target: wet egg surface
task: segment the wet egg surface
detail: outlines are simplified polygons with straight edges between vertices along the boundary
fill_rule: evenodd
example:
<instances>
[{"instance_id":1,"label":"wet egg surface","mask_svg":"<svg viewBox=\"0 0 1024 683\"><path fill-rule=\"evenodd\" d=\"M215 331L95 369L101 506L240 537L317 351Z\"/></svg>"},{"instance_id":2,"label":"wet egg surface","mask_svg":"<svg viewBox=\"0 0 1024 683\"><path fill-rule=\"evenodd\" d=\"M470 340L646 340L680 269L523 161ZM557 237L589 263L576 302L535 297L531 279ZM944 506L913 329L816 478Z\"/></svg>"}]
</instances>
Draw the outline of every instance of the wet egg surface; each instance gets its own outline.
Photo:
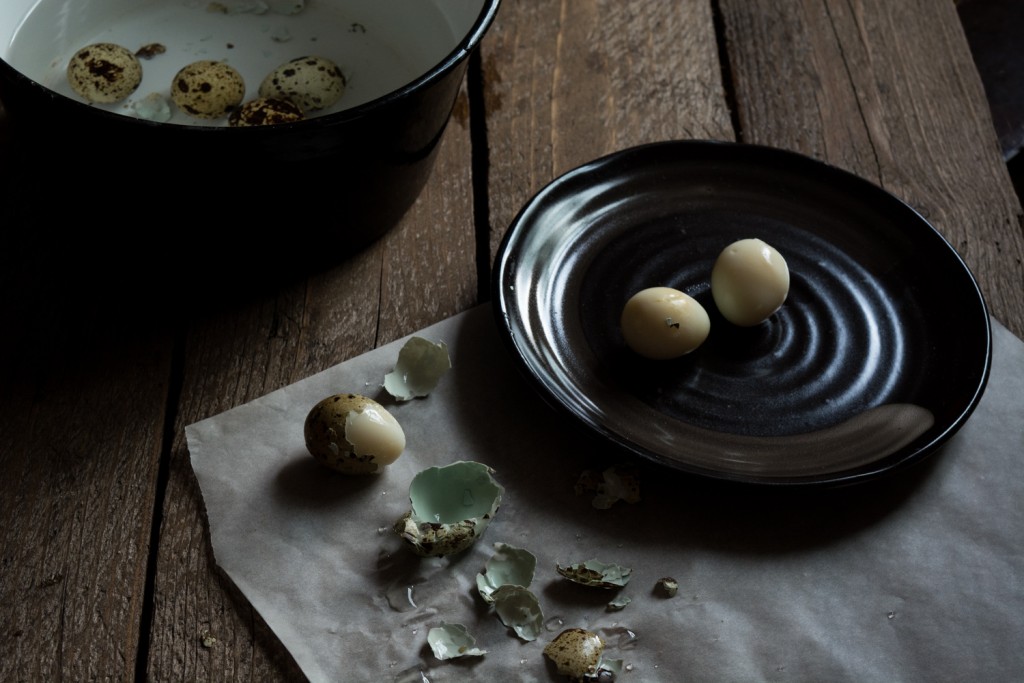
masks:
<instances>
[{"instance_id":1,"label":"wet egg surface","mask_svg":"<svg viewBox=\"0 0 1024 683\"><path fill-rule=\"evenodd\" d=\"M327 467L346 474L370 474L379 472L398 458L404 450L406 441L404 432L396 419L378 403L367 397L354 394L338 394L324 399L315 405L308 415L304 425L304 435L307 447L312 456Z\"/></svg>"},{"instance_id":2,"label":"wet egg surface","mask_svg":"<svg viewBox=\"0 0 1024 683\"><path fill-rule=\"evenodd\" d=\"M685 293L669 287L652 287L637 292L626 303L621 314L620 325L626 344L635 352L650 359L663 360L674 358L690 353L703 343L710 331L710 320L706 311L700 303Z\"/></svg>"},{"instance_id":3,"label":"wet egg surface","mask_svg":"<svg viewBox=\"0 0 1024 683\"><path fill-rule=\"evenodd\" d=\"M777 250L759 239L743 239L730 244L719 255L712 270L711 281L712 295L716 305L724 317L735 325L747 327L757 325L766 320L780 308L788 296L790 276L786 261Z\"/></svg>"}]
</instances>

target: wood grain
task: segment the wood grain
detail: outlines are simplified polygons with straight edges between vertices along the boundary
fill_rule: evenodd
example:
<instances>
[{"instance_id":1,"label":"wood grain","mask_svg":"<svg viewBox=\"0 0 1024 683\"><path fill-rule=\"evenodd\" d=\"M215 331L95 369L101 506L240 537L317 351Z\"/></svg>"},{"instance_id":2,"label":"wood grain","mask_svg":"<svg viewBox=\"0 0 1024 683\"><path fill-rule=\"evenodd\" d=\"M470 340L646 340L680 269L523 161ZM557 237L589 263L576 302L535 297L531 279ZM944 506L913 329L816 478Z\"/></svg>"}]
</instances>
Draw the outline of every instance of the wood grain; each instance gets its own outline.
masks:
<instances>
[{"instance_id":1,"label":"wood grain","mask_svg":"<svg viewBox=\"0 0 1024 683\"><path fill-rule=\"evenodd\" d=\"M115 289L74 276L80 272L53 248L40 260L38 251L22 251L9 240L1 256L0 308L4 313L4 333L0 342L0 466L0 520L0 681L131 679L142 621L154 496L156 490L171 356L170 338L158 324L141 314L130 320L123 314L139 302L121 297Z\"/></svg>"},{"instance_id":2,"label":"wood grain","mask_svg":"<svg viewBox=\"0 0 1024 683\"><path fill-rule=\"evenodd\" d=\"M1018 335L1024 334L1024 216L1003 163L982 87L952 3L917 0L895 3L872 0L853 2L842 0L787 2L721 0L743 140L793 149L842 167L877 183L914 207L948 239L976 274L993 314Z\"/></svg>"},{"instance_id":3,"label":"wood grain","mask_svg":"<svg viewBox=\"0 0 1024 683\"><path fill-rule=\"evenodd\" d=\"M489 167L488 190L492 257L511 220L530 196L558 175L592 159L629 146L667 139L690 138L732 140L733 135L721 77L710 2L635 3L565 0L560 3L506 3L481 48Z\"/></svg>"}]
</instances>

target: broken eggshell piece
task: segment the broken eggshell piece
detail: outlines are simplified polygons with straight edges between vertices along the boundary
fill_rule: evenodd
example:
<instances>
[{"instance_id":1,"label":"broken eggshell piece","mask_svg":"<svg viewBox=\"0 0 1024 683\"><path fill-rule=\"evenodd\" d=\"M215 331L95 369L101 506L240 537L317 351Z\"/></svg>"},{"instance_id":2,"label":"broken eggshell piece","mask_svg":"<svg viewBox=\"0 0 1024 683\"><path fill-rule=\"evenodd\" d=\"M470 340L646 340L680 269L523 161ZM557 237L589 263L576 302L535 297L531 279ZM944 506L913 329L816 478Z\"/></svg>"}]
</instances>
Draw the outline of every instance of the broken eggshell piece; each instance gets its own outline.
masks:
<instances>
[{"instance_id":1,"label":"broken eggshell piece","mask_svg":"<svg viewBox=\"0 0 1024 683\"><path fill-rule=\"evenodd\" d=\"M604 642L598 634L582 628L571 628L563 631L543 649L543 654L555 664L558 673L577 681L596 680L599 673L604 646Z\"/></svg>"},{"instance_id":2,"label":"broken eggshell piece","mask_svg":"<svg viewBox=\"0 0 1024 683\"><path fill-rule=\"evenodd\" d=\"M566 566L556 565L556 571L565 578L582 585L609 589L623 587L628 583L632 572L631 568L625 567L615 564L608 564L594 559Z\"/></svg>"},{"instance_id":3,"label":"broken eggshell piece","mask_svg":"<svg viewBox=\"0 0 1024 683\"><path fill-rule=\"evenodd\" d=\"M437 659L444 660L469 656L483 656L487 652L475 647L476 641L463 624L447 624L442 622L441 626L429 629L427 636L427 641Z\"/></svg>"},{"instance_id":4,"label":"broken eggshell piece","mask_svg":"<svg viewBox=\"0 0 1024 683\"><path fill-rule=\"evenodd\" d=\"M396 400L403 401L426 396L436 387L440 379L452 367L447 346L444 342L433 342L421 337L412 337L405 344L400 351L393 371L384 377L384 387Z\"/></svg>"},{"instance_id":5,"label":"broken eggshell piece","mask_svg":"<svg viewBox=\"0 0 1024 683\"><path fill-rule=\"evenodd\" d=\"M518 637L525 641L534 641L543 630L543 612L538 599L531 591L524 587L516 585L506 584L498 588L492 595L496 613L505 626L512 629Z\"/></svg>"},{"instance_id":6,"label":"broken eggshell piece","mask_svg":"<svg viewBox=\"0 0 1024 683\"><path fill-rule=\"evenodd\" d=\"M510 585L528 588L534 577L537 559L535 555L526 550L503 543L494 543L495 551L494 555L488 560L482 573L477 574L476 580L478 591L484 600L489 603L494 603L494 593L503 586Z\"/></svg>"},{"instance_id":7,"label":"broken eggshell piece","mask_svg":"<svg viewBox=\"0 0 1024 683\"><path fill-rule=\"evenodd\" d=\"M500 505L504 488L493 479L491 468L478 462L459 461L443 467L432 467L418 473L411 482L409 492L411 510L395 523L394 529L418 556L447 556L463 551L482 535Z\"/></svg>"}]
</instances>

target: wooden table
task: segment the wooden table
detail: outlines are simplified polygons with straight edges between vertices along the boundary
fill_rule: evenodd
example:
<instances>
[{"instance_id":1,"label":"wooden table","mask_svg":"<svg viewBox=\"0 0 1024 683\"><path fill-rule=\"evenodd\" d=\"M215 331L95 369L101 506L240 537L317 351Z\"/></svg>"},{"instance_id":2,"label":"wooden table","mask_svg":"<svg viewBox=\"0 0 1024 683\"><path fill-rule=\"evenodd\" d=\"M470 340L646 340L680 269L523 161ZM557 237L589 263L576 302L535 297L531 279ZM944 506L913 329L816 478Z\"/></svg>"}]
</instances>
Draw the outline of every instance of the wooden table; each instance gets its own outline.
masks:
<instances>
[{"instance_id":1,"label":"wooden table","mask_svg":"<svg viewBox=\"0 0 1024 683\"><path fill-rule=\"evenodd\" d=\"M1019 336L1024 335L1024 243L1021 206L1008 178L980 82L952 0L729 0L532 2L507 0L474 61L428 185L402 223L377 244L328 268L294 277L253 276L241 286L225 282L187 288L193 277L186 264L161 283L121 280L116 270L81 279L76 257L20 253L6 241L0 276L3 329L0 351L0 680L296 680L302 675L273 634L213 564L200 495L184 440L184 427L487 300L489 268L498 242L517 209L543 184L581 162L635 144L674 138L735 140L793 149L863 175L904 199L932 221L974 269L995 317ZM1 225L2 232L51 229L27 210L18 225ZM0 123L0 144L16 133Z\"/></svg>"}]
</instances>

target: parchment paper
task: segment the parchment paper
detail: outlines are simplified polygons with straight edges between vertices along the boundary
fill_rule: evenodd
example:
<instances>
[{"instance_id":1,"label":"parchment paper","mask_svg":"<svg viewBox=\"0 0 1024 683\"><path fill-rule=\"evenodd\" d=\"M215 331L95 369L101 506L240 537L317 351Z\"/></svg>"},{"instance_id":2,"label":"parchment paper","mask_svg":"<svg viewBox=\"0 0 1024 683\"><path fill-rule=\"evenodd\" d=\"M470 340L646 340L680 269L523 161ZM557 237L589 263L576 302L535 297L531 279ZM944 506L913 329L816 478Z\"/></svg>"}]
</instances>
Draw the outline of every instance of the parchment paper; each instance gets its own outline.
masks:
<instances>
[{"instance_id":1,"label":"parchment paper","mask_svg":"<svg viewBox=\"0 0 1024 683\"><path fill-rule=\"evenodd\" d=\"M379 388L405 340L397 341L186 429L188 446L205 501L216 560L270 625L312 681L560 681L541 650L563 628L579 626L599 632L607 641L606 655L625 660L621 681L901 681L1024 680L1024 478L1024 344L994 321L994 367L986 394L971 420L939 453L911 470L872 484L818 493L772 492L715 485L651 466L640 466L642 501L599 510L573 488L581 471L616 463L620 459L541 403L507 358L487 307L477 308L416 333L449 344L453 367L429 397L396 404ZM459 459L489 464L507 491L501 508L480 542L455 559L418 559L389 528L408 508L408 483L419 470ZM339 391L369 394L384 403L406 429L406 453L380 476L351 479L322 469L305 451L301 425L314 402ZM474 583L498 541L526 548L539 557L533 586L544 610L548 630L536 642L519 641L479 599ZM593 558L633 567L632 581L618 593L570 584L553 567ZM426 630L443 622L465 624L486 656L439 662L426 644ZM678 579L681 589L673 599L655 594L655 583L664 575ZM610 599L625 594L633 601L621 612L606 609Z\"/></svg>"}]
</instances>

